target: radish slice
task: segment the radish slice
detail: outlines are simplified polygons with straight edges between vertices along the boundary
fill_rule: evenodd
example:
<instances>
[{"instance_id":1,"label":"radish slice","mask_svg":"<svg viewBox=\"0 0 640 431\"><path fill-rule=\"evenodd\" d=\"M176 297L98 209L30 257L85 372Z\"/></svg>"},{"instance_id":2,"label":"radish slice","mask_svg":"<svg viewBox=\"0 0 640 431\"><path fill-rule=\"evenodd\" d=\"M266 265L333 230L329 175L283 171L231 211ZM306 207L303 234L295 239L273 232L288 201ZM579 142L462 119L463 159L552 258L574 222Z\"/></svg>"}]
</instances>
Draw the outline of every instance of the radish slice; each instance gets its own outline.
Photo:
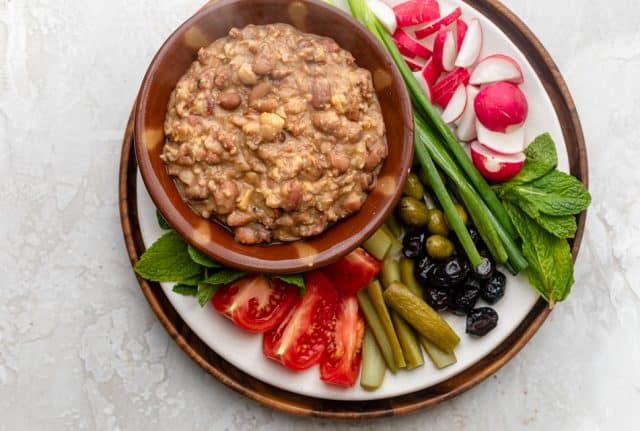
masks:
<instances>
[{"instance_id":1,"label":"radish slice","mask_svg":"<svg viewBox=\"0 0 640 431\"><path fill-rule=\"evenodd\" d=\"M439 81L433 86L433 96L435 102L443 107L447 106L457 88L461 84L467 85L469 78L469 74L467 70L463 68L459 68L447 75Z\"/></svg>"},{"instance_id":2,"label":"radish slice","mask_svg":"<svg viewBox=\"0 0 640 431\"><path fill-rule=\"evenodd\" d=\"M525 154L521 152L513 155L505 155L494 152L482 145L476 141L471 144L471 156L474 164L482 175L488 180L494 182L502 182L510 180L520 172L524 165L526 159Z\"/></svg>"},{"instance_id":3,"label":"radish slice","mask_svg":"<svg viewBox=\"0 0 640 431\"><path fill-rule=\"evenodd\" d=\"M481 25L477 19L472 19L467 30L466 35L462 44L455 62L455 66L460 67L469 67L473 65L479 57L483 40L483 34Z\"/></svg>"},{"instance_id":4,"label":"radish slice","mask_svg":"<svg viewBox=\"0 0 640 431\"><path fill-rule=\"evenodd\" d=\"M521 84L524 80L522 71L518 63L512 58L508 56L500 54L494 54L480 61L474 70L470 80L472 85L481 85L501 81L507 81L517 84Z\"/></svg>"},{"instance_id":5,"label":"radish slice","mask_svg":"<svg viewBox=\"0 0 640 431\"><path fill-rule=\"evenodd\" d=\"M433 56L436 64L441 70L448 72L452 71L455 66L455 62L457 54L456 40L452 31L442 29L437 35L434 44Z\"/></svg>"},{"instance_id":6,"label":"radish slice","mask_svg":"<svg viewBox=\"0 0 640 431\"><path fill-rule=\"evenodd\" d=\"M517 127L525 122L528 112L528 104L525 96L518 86L510 82L498 82L488 85L482 89L475 100L474 105L478 120L488 129L492 131L505 133L511 128Z\"/></svg>"},{"instance_id":7,"label":"radish slice","mask_svg":"<svg viewBox=\"0 0 640 431\"><path fill-rule=\"evenodd\" d=\"M477 88L470 85L466 87L467 97L467 104L464 113L457 122L456 135L460 141L469 142L477 137L476 126L476 117L474 103L476 97L480 90Z\"/></svg>"},{"instance_id":8,"label":"radish slice","mask_svg":"<svg viewBox=\"0 0 640 431\"><path fill-rule=\"evenodd\" d=\"M432 21L440 17L440 10L439 3L435 0L411 0L392 7L396 17L398 25L402 27L420 24Z\"/></svg>"},{"instance_id":9,"label":"radish slice","mask_svg":"<svg viewBox=\"0 0 640 431\"><path fill-rule=\"evenodd\" d=\"M392 8L387 4L380 0L367 0L367 4L372 12L378 19L389 33L390 34L394 34L397 28L397 21L396 16Z\"/></svg>"},{"instance_id":10,"label":"radish slice","mask_svg":"<svg viewBox=\"0 0 640 431\"><path fill-rule=\"evenodd\" d=\"M441 73L441 71L436 65L433 58L429 59L425 65L422 69L422 76L426 83L432 86L436 83Z\"/></svg>"},{"instance_id":11,"label":"radish slice","mask_svg":"<svg viewBox=\"0 0 640 431\"><path fill-rule=\"evenodd\" d=\"M422 70L423 68L424 67L417 63L409 59L405 58L404 59L405 61L407 65L408 65L412 72L414 72Z\"/></svg>"},{"instance_id":12,"label":"radish slice","mask_svg":"<svg viewBox=\"0 0 640 431\"><path fill-rule=\"evenodd\" d=\"M460 51L467 32L468 31L468 27L465 21L459 18L456 22L456 45L459 51Z\"/></svg>"},{"instance_id":13,"label":"radish slice","mask_svg":"<svg viewBox=\"0 0 640 431\"><path fill-rule=\"evenodd\" d=\"M428 60L432 55L431 51L409 36L406 32L399 28L392 36L400 52L404 55L410 58L414 58L417 56L422 58Z\"/></svg>"},{"instance_id":14,"label":"radish slice","mask_svg":"<svg viewBox=\"0 0 640 431\"><path fill-rule=\"evenodd\" d=\"M497 153L509 155L510 154L516 154L524 151L524 127L519 127L507 133L493 132L483 126L481 122L476 121L476 126L478 141L491 150Z\"/></svg>"},{"instance_id":15,"label":"radish slice","mask_svg":"<svg viewBox=\"0 0 640 431\"><path fill-rule=\"evenodd\" d=\"M459 119L463 114L468 103L467 92L464 84L460 84L455 91L449 102L443 112L441 116L443 121L448 124L452 123Z\"/></svg>"},{"instance_id":16,"label":"radish slice","mask_svg":"<svg viewBox=\"0 0 640 431\"><path fill-rule=\"evenodd\" d=\"M422 72L413 72L414 75L416 79L424 91L428 98L430 102L433 102L433 92L430 84L425 81L422 75Z\"/></svg>"},{"instance_id":17,"label":"radish slice","mask_svg":"<svg viewBox=\"0 0 640 431\"><path fill-rule=\"evenodd\" d=\"M453 24L461 15L461 8L457 7L454 11L447 15L415 31L415 34L418 39L422 39L427 37L438 32L442 27L446 28Z\"/></svg>"}]
</instances>

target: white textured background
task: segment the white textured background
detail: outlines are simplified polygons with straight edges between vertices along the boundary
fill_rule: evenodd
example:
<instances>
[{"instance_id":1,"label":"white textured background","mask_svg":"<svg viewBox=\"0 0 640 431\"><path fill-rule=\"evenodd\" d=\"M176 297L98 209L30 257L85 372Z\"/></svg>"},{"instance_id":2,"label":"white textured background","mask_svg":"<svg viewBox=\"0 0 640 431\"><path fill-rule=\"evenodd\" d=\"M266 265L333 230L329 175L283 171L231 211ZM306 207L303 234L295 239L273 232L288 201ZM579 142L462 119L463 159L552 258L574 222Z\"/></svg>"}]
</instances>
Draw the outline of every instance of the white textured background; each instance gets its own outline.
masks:
<instances>
[{"instance_id":1,"label":"white textured background","mask_svg":"<svg viewBox=\"0 0 640 431\"><path fill-rule=\"evenodd\" d=\"M355 428L425 430L637 430L640 417L640 258L639 141L640 103L640 2L636 0L504 0L542 40L560 67L575 98L585 130L590 160L591 189L594 200L577 269L576 286L568 302L560 305L530 344L494 377L469 392L434 409L401 418L354 424L296 418L266 409L226 388L197 368L169 338L153 316L132 275L122 241L117 206L117 168L122 133L137 87L153 54L169 33L201 4L201 0L0 0L0 337L0 430L62 429L131 430L215 429L279 430Z\"/></svg>"}]
</instances>

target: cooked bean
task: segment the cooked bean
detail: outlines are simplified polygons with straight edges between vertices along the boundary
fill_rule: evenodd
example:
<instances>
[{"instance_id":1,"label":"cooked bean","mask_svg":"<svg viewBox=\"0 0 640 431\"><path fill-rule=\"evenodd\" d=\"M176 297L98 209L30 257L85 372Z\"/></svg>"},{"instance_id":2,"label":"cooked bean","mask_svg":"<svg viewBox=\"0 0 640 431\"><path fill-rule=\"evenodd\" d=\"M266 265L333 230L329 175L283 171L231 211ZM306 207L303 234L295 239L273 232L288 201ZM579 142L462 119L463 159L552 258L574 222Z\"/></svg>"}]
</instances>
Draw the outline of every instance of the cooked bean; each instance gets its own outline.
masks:
<instances>
[{"instance_id":1,"label":"cooked bean","mask_svg":"<svg viewBox=\"0 0 640 431\"><path fill-rule=\"evenodd\" d=\"M229 110L234 110L239 107L242 101L239 94L235 92L227 92L219 95L218 100L219 105L224 109Z\"/></svg>"}]
</instances>

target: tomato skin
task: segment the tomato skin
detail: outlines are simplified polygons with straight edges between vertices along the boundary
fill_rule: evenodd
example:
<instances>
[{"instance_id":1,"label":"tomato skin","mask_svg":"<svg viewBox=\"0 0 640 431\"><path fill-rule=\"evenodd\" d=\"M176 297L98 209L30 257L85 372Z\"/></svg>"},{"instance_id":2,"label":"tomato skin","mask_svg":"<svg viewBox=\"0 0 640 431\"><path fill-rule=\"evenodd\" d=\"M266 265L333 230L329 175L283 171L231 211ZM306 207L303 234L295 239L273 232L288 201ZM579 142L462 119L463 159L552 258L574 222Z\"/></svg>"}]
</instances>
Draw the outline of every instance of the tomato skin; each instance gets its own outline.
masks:
<instances>
[{"instance_id":1,"label":"tomato skin","mask_svg":"<svg viewBox=\"0 0 640 431\"><path fill-rule=\"evenodd\" d=\"M362 342L364 331L364 321L359 309L357 298L353 295L345 295L341 300L336 314L335 327L320 364L321 380L331 384L347 387L352 387L358 379L361 361Z\"/></svg>"},{"instance_id":2,"label":"tomato skin","mask_svg":"<svg viewBox=\"0 0 640 431\"><path fill-rule=\"evenodd\" d=\"M277 327L286 317L299 300L298 287L287 284L278 279L270 280L263 275L249 275L219 289L212 299L212 304L216 310L231 320L238 326L250 332L262 333Z\"/></svg>"},{"instance_id":3,"label":"tomato skin","mask_svg":"<svg viewBox=\"0 0 640 431\"><path fill-rule=\"evenodd\" d=\"M327 276L337 290L345 294L354 294L369 284L374 277L379 273L382 266L382 263L370 255L362 248L358 248L338 261L324 268L323 271Z\"/></svg>"},{"instance_id":4,"label":"tomato skin","mask_svg":"<svg viewBox=\"0 0 640 431\"><path fill-rule=\"evenodd\" d=\"M304 370L318 363L326 348L333 327L338 299L338 294L324 274L319 271L305 273L306 294L278 328L265 333L263 340L263 353L268 357L280 362L291 370Z\"/></svg>"}]
</instances>

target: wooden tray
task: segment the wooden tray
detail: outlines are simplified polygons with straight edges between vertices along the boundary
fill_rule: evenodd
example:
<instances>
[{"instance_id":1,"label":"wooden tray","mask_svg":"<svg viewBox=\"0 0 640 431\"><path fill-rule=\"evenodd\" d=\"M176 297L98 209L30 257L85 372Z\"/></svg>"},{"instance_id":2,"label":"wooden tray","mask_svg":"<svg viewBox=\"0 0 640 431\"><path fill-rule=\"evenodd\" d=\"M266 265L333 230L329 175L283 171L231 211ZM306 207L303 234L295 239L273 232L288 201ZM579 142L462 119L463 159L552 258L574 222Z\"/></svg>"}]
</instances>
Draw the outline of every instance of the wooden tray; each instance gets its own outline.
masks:
<instances>
[{"instance_id":1,"label":"wooden tray","mask_svg":"<svg viewBox=\"0 0 640 431\"><path fill-rule=\"evenodd\" d=\"M154 312L169 334L191 359L219 381L240 393L266 406L297 415L342 419L364 419L400 415L433 406L467 391L493 374L509 361L531 339L550 313L544 301L540 300L513 333L495 349L481 360L459 374L441 383L423 390L402 396L372 401L332 401L303 396L274 387L250 376L228 363L201 341L184 322L174 309L158 284L138 279L142 291ZM493 21L526 56L543 83L559 118L567 148L571 173L588 186L588 169L586 151L582 130L574 103L564 81L552 59L538 40L522 21L497 0L464 0L470 5ZM122 227L127 251L133 266L145 249L139 227L136 192L137 168L133 146L133 118L130 118L124 135L119 172L119 203ZM578 230L572 245L572 251L575 261L583 235L586 213L582 213L578 220Z\"/></svg>"}]
</instances>

